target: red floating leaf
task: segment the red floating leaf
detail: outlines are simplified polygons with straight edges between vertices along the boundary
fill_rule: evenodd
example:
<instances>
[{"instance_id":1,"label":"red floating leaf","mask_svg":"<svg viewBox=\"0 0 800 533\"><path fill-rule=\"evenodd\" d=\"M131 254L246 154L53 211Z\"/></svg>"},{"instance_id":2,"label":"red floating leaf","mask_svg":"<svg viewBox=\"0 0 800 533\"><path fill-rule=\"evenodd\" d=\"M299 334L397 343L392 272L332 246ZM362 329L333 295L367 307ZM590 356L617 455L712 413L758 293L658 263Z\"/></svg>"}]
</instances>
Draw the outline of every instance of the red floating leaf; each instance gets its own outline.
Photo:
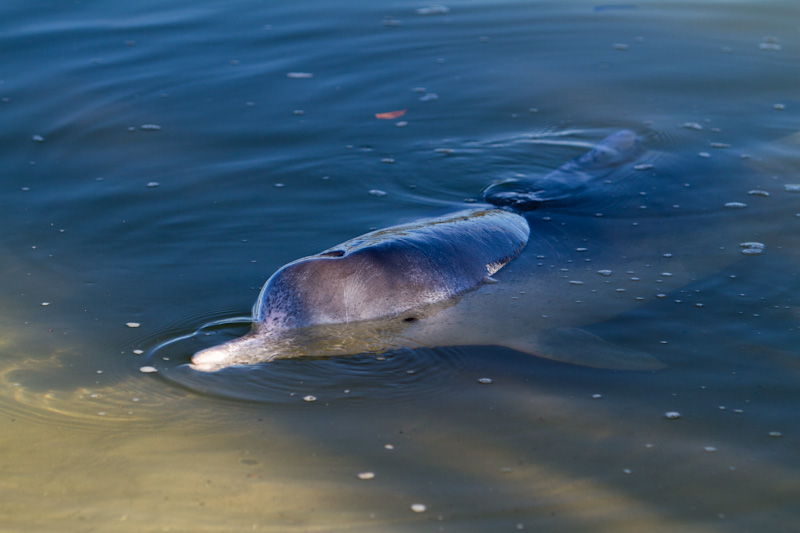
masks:
<instances>
[{"instance_id":1,"label":"red floating leaf","mask_svg":"<svg viewBox=\"0 0 800 533\"><path fill-rule=\"evenodd\" d=\"M404 109L402 110L395 111L380 113L376 113L375 116L376 119L394 119L404 115L408 109Z\"/></svg>"}]
</instances>

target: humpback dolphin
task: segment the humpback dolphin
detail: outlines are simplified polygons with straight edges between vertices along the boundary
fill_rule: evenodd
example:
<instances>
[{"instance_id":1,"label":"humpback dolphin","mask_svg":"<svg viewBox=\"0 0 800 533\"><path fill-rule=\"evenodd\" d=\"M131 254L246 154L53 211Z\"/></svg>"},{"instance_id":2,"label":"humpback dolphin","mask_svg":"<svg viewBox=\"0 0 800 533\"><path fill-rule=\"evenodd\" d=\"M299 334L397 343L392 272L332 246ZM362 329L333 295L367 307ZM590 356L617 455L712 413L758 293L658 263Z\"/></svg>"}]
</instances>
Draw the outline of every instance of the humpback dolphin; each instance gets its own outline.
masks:
<instances>
[{"instance_id":1,"label":"humpback dolphin","mask_svg":"<svg viewBox=\"0 0 800 533\"><path fill-rule=\"evenodd\" d=\"M543 265L541 258L559 252L559 232L571 232L569 227L523 216L544 205L563 205L579 201L584 191L617 167L636 161L645 152L637 135L627 130L615 133L584 154L537 181L509 180L489 186L482 195L489 205L371 232L311 256L291 262L274 273L263 287L253 310L253 330L243 337L197 352L192 358L192 369L211 372L230 366L262 363L278 358L374 353L395 349L453 345L503 345L546 358L593 366L650 370L663 366L651 355L617 347L571 325L591 322L594 317L575 319L578 309L549 300L537 299L537 283L543 288L541 295L552 294L554 283L569 301L582 281L566 282L563 273ZM534 223L533 251L519 255L516 280L504 278L502 269L527 245ZM612 290L601 284L586 294L604 298ZM587 231L579 219L573 230L582 236ZM518 312L520 304L543 312ZM490 328L485 317L492 317Z\"/></svg>"}]
</instances>

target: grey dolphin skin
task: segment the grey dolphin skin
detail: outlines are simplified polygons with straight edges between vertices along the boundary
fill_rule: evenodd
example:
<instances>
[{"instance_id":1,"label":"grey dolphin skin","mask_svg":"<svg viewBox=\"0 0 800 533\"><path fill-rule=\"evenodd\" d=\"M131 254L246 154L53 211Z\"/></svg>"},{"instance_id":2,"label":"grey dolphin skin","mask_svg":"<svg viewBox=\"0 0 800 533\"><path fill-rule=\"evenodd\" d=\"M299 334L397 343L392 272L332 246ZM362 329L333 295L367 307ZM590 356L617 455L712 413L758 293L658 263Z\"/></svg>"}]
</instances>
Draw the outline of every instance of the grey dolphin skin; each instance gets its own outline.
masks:
<instances>
[{"instance_id":1,"label":"grey dolphin skin","mask_svg":"<svg viewBox=\"0 0 800 533\"><path fill-rule=\"evenodd\" d=\"M571 161L537 182L516 181L499 183L484 190L484 199L492 205L371 232L309 257L299 259L282 267L267 280L253 309L253 330L245 336L194 354L191 367L201 371L215 371L229 366L263 363L277 358L374 353L395 349L451 345L482 344L505 345L545 357L577 363L618 368L647 369L660 367L658 361L645 354L616 348L586 332L560 327L543 329L514 324L516 330L500 335L490 327L512 302L504 289L516 290L514 284L495 283L493 276L516 256L528 242L531 227L522 212L532 210L547 202L561 203L578 196L589 183L618 166L636 161L644 151L636 134L626 130L611 135L581 157ZM560 354L556 346L563 346L570 354Z\"/></svg>"}]
</instances>

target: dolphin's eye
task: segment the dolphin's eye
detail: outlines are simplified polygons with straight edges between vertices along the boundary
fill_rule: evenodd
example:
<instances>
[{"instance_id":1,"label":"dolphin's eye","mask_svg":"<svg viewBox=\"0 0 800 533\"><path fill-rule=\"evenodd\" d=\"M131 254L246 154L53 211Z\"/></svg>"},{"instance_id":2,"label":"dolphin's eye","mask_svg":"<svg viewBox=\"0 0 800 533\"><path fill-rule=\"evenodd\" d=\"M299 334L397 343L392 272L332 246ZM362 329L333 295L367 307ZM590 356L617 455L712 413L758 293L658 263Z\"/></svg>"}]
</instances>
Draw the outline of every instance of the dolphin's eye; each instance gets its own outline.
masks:
<instances>
[{"instance_id":1,"label":"dolphin's eye","mask_svg":"<svg viewBox=\"0 0 800 533\"><path fill-rule=\"evenodd\" d=\"M405 322L413 322L417 320L417 318L415 317L407 317L402 320Z\"/></svg>"},{"instance_id":2,"label":"dolphin's eye","mask_svg":"<svg viewBox=\"0 0 800 533\"><path fill-rule=\"evenodd\" d=\"M333 251L328 251L323 253L317 254L321 257L341 257L345 255L345 251L339 250L331 250Z\"/></svg>"}]
</instances>

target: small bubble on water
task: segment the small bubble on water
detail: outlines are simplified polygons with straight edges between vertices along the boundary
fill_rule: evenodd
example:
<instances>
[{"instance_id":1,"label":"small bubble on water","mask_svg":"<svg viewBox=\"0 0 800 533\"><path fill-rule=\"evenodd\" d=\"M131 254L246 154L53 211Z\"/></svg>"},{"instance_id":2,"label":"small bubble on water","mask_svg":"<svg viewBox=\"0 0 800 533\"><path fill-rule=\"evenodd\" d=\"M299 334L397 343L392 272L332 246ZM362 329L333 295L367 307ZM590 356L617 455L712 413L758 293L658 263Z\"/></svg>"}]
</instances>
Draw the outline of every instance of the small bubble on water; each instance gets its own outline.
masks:
<instances>
[{"instance_id":1,"label":"small bubble on water","mask_svg":"<svg viewBox=\"0 0 800 533\"><path fill-rule=\"evenodd\" d=\"M144 353L144 351L140 349L134 349L132 353L136 355L140 355Z\"/></svg>"},{"instance_id":2,"label":"small bubble on water","mask_svg":"<svg viewBox=\"0 0 800 533\"><path fill-rule=\"evenodd\" d=\"M576 280L572 280L568 282L573 285L581 285L584 283L581 281Z\"/></svg>"},{"instance_id":3,"label":"small bubble on water","mask_svg":"<svg viewBox=\"0 0 800 533\"><path fill-rule=\"evenodd\" d=\"M739 244L742 249L741 252L746 255L756 255L760 254L764 251L765 247L764 243L756 242L747 242Z\"/></svg>"},{"instance_id":4,"label":"small bubble on water","mask_svg":"<svg viewBox=\"0 0 800 533\"><path fill-rule=\"evenodd\" d=\"M145 373L155 373L159 371L155 368L156 367L151 366L144 366L139 368L140 372Z\"/></svg>"},{"instance_id":5,"label":"small bubble on water","mask_svg":"<svg viewBox=\"0 0 800 533\"><path fill-rule=\"evenodd\" d=\"M669 411L664 414L665 418L670 419L678 419L682 416L679 412L675 411Z\"/></svg>"},{"instance_id":6,"label":"small bubble on water","mask_svg":"<svg viewBox=\"0 0 800 533\"><path fill-rule=\"evenodd\" d=\"M362 480L370 480L375 478L375 473L373 472L362 472L358 474L357 473L357 477Z\"/></svg>"},{"instance_id":7,"label":"small bubble on water","mask_svg":"<svg viewBox=\"0 0 800 533\"><path fill-rule=\"evenodd\" d=\"M766 191L762 190L751 190L746 194L753 196L769 197L770 193Z\"/></svg>"},{"instance_id":8,"label":"small bubble on water","mask_svg":"<svg viewBox=\"0 0 800 533\"><path fill-rule=\"evenodd\" d=\"M639 164L634 166L634 169L640 171L652 169L654 165L652 164L647 163L643 164Z\"/></svg>"},{"instance_id":9,"label":"small bubble on water","mask_svg":"<svg viewBox=\"0 0 800 533\"><path fill-rule=\"evenodd\" d=\"M782 437L782 433L777 431L772 431L768 433L769 436L774 438L778 438Z\"/></svg>"},{"instance_id":10,"label":"small bubble on water","mask_svg":"<svg viewBox=\"0 0 800 533\"><path fill-rule=\"evenodd\" d=\"M623 473L628 475L632 474L632 470L628 468L624 468L626 469L623 469Z\"/></svg>"},{"instance_id":11,"label":"small bubble on water","mask_svg":"<svg viewBox=\"0 0 800 533\"><path fill-rule=\"evenodd\" d=\"M150 181L152 182L148 182L146 185L147 188L156 188L160 186L160 183L155 181Z\"/></svg>"},{"instance_id":12,"label":"small bubble on water","mask_svg":"<svg viewBox=\"0 0 800 533\"><path fill-rule=\"evenodd\" d=\"M719 149L730 148L731 145L727 143L713 142L709 145L713 148Z\"/></svg>"},{"instance_id":13,"label":"small bubble on water","mask_svg":"<svg viewBox=\"0 0 800 533\"><path fill-rule=\"evenodd\" d=\"M136 328L140 327L140 323L136 322L130 322L126 323L126 326L130 328Z\"/></svg>"},{"instance_id":14,"label":"small bubble on water","mask_svg":"<svg viewBox=\"0 0 800 533\"><path fill-rule=\"evenodd\" d=\"M373 190L369 190L369 194L373 196L379 197L383 197L387 195L387 192L381 190L375 189L371 189Z\"/></svg>"},{"instance_id":15,"label":"small bubble on water","mask_svg":"<svg viewBox=\"0 0 800 533\"><path fill-rule=\"evenodd\" d=\"M593 394L592 397L594 399L601 399L603 397L602 394Z\"/></svg>"},{"instance_id":16,"label":"small bubble on water","mask_svg":"<svg viewBox=\"0 0 800 533\"><path fill-rule=\"evenodd\" d=\"M411 505L411 510L416 513L420 513L425 512L427 508L424 504L419 503L415 503Z\"/></svg>"},{"instance_id":17,"label":"small bubble on water","mask_svg":"<svg viewBox=\"0 0 800 533\"><path fill-rule=\"evenodd\" d=\"M44 137L40 135L34 135L32 138L33 141L38 142L44 142Z\"/></svg>"},{"instance_id":18,"label":"small bubble on water","mask_svg":"<svg viewBox=\"0 0 800 533\"><path fill-rule=\"evenodd\" d=\"M747 204L740 202L728 202L724 204L725 209L726 208L733 209L739 209L746 208Z\"/></svg>"},{"instance_id":19,"label":"small bubble on water","mask_svg":"<svg viewBox=\"0 0 800 533\"><path fill-rule=\"evenodd\" d=\"M707 452L712 453L717 451L717 448L713 446L705 446L704 449Z\"/></svg>"},{"instance_id":20,"label":"small bubble on water","mask_svg":"<svg viewBox=\"0 0 800 533\"><path fill-rule=\"evenodd\" d=\"M305 72L291 72L287 73L287 78L294 79L308 79L313 78L313 73Z\"/></svg>"},{"instance_id":21,"label":"small bubble on water","mask_svg":"<svg viewBox=\"0 0 800 533\"><path fill-rule=\"evenodd\" d=\"M786 192L791 192L796 193L800 192L800 184L787 184L784 186Z\"/></svg>"},{"instance_id":22,"label":"small bubble on water","mask_svg":"<svg viewBox=\"0 0 800 533\"><path fill-rule=\"evenodd\" d=\"M312 395L307 395L303 397L303 401L308 402L313 402L317 401L317 397Z\"/></svg>"},{"instance_id":23,"label":"small bubble on water","mask_svg":"<svg viewBox=\"0 0 800 533\"><path fill-rule=\"evenodd\" d=\"M415 10L416 14L421 15L431 15L444 14L449 13L450 9L445 6L439 5L434 5L429 7L421 8Z\"/></svg>"},{"instance_id":24,"label":"small bubble on water","mask_svg":"<svg viewBox=\"0 0 800 533\"><path fill-rule=\"evenodd\" d=\"M702 158L710 158L710 154L707 152L701 152L697 154L699 155L698 156Z\"/></svg>"},{"instance_id":25,"label":"small bubble on water","mask_svg":"<svg viewBox=\"0 0 800 533\"><path fill-rule=\"evenodd\" d=\"M485 378L480 378L476 381L481 384L490 384L494 381L490 378L489 378L483 377Z\"/></svg>"},{"instance_id":26,"label":"small bubble on water","mask_svg":"<svg viewBox=\"0 0 800 533\"><path fill-rule=\"evenodd\" d=\"M609 276L613 273L612 270L599 270L597 273L603 276Z\"/></svg>"},{"instance_id":27,"label":"small bubble on water","mask_svg":"<svg viewBox=\"0 0 800 533\"><path fill-rule=\"evenodd\" d=\"M142 124L140 127L141 130L146 131L157 131L161 130L161 126L156 124Z\"/></svg>"}]
</instances>

